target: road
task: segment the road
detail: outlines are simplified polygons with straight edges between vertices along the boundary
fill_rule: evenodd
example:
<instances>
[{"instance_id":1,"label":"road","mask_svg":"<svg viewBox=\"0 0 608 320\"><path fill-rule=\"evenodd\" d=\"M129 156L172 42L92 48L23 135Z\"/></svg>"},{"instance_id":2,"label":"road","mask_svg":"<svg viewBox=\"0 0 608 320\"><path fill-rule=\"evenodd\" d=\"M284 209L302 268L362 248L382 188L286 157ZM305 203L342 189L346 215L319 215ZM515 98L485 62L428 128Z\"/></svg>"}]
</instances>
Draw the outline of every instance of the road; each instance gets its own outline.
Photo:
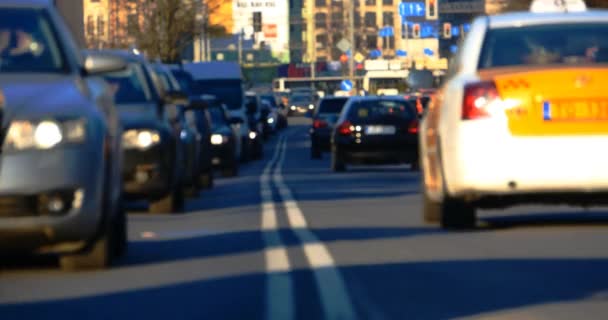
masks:
<instances>
[{"instance_id":1,"label":"road","mask_svg":"<svg viewBox=\"0 0 608 320\"><path fill-rule=\"evenodd\" d=\"M307 134L308 119L293 119L290 128L266 144L265 160L243 166L239 177L218 180L215 188L188 203L188 213L180 215L150 215L139 212L129 213L129 254L109 271L70 273L59 271L53 260L44 258L2 264L0 275L0 319L259 319L381 319L509 318L584 319L605 318L608 313L608 211L603 209L585 210L563 207L525 207L501 211L483 211L477 230L462 232L448 232L421 222L420 175L404 166L353 167L343 174L330 173L328 155L321 160L310 160Z\"/></svg>"}]
</instances>

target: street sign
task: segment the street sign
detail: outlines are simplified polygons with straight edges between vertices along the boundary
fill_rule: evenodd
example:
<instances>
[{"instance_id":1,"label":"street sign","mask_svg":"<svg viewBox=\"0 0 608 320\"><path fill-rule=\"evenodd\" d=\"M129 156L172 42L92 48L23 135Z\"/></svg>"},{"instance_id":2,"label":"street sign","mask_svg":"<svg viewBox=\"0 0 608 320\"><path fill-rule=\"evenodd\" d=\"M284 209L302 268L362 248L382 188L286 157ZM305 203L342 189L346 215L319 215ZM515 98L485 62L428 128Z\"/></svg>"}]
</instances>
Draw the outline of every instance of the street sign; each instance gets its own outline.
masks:
<instances>
[{"instance_id":1,"label":"street sign","mask_svg":"<svg viewBox=\"0 0 608 320\"><path fill-rule=\"evenodd\" d=\"M361 63L365 60L365 56L358 52L356 53L354 58L357 63Z\"/></svg>"},{"instance_id":2,"label":"street sign","mask_svg":"<svg viewBox=\"0 0 608 320\"><path fill-rule=\"evenodd\" d=\"M426 8L425 2L403 2L399 4L399 13L403 20L407 17L425 17L426 15Z\"/></svg>"},{"instance_id":3,"label":"street sign","mask_svg":"<svg viewBox=\"0 0 608 320\"><path fill-rule=\"evenodd\" d=\"M401 57L407 57L407 51L399 49L397 50L396 51L396 56Z\"/></svg>"},{"instance_id":4,"label":"street sign","mask_svg":"<svg viewBox=\"0 0 608 320\"><path fill-rule=\"evenodd\" d=\"M434 51L428 48L425 48L423 51L425 55L429 56L433 56L434 55Z\"/></svg>"},{"instance_id":5,"label":"street sign","mask_svg":"<svg viewBox=\"0 0 608 320\"><path fill-rule=\"evenodd\" d=\"M336 45L336 47L343 52L347 52L351 47L351 45L349 41L344 38L343 37Z\"/></svg>"},{"instance_id":6,"label":"street sign","mask_svg":"<svg viewBox=\"0 0 608 320\"><path fill-rule=\"evenodd\" d=\"M343 91L351 91L353 88L353 82L347 79L345 80L343 80L340 84L340 89Z\"/></svg>"}]
</instances>

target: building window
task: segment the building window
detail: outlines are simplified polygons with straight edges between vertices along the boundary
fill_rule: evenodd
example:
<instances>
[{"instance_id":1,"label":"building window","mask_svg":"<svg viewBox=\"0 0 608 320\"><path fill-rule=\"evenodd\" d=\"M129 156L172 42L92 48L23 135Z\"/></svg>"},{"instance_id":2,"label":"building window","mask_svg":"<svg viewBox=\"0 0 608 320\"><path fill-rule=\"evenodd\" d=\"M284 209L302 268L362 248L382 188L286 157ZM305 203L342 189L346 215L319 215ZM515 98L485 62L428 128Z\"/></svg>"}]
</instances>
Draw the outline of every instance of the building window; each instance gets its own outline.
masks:
<instances>
[{"instance_id":1,"label":"building window","mask_svg":"<svg viewBox=\"0 0 608 320\"><path fill-rule=\"evenodd\" d=\"M87 35L92 36L94 35L95 31L95 23L93 15L88 15L87 18L86 27L86 31Z\"/></svg>"},{"instance_id":2,"label":"building window","mask_svg":"<svg viewBox=\"0 0 608 320\"><path fill-rule=\"evenodd\" d=\"M365 4L368 6L376 5L376 0L365 0Z\"/></svg>"},{"instance_id":3,"label":"building window","mask_svg":"<svg viewBox=\"0 0 608 320\"><path fill-rule=\"evenodd\" d=\"M393 26L394 24L393 13L391 12L383 12L383 25L386 26Z\"/></svg>"},{"instance_id":4,"label":"building window","mask_svg":"<svg viewBox=\"0 0 608 320\"><path fill-rule=\"evenodd\" d=\"M101 15L97 17L97 34L100 36L104 36L105 34L105 22L103 16L101 16Z\"/></svg>"},{"instance_id":5,"label":"building window","mask_svg":"<svg viewBox=\"0 0 608 320\"><path fill-rule=\"evenodd\" d=\"M332 28L342 28L343 26L343 16L341 12L333 12L331 16L331 24Z\"/></svg>"},{"instance_id":6,"label":"building window","mask_svg":"<svg viewBox=\"0 0 608 320\"><path fill-rule=\"evenodd\" d=\"M327 23L326 25L327 15L324 13L316 13L314 17L315 23L315 27L318 28L326 28Z\"/></svg>"},{"instance_id":7,"label":"building window","mask_svg":"<svg viewBox=\"0 0 608 320\"><path fill-rule=\"evenodd\" d=\"M326 0L316 0L315 3L316 6L319 7L325 7L326 5Z\"/></svg>"},{"instance_id":8,"label":"building window","mask_svg":"<svg viewBox=\"0 0 608 320\"><path fill-rule=\"evenodd\" d=\"M316 36L316 48L321 49L327 48L328 38L327 34L321 34Z\"/></svg>"},{"instance_id":9,"label":"building window","mask_svg":"<svg viewBox=\"0 0 608 320\"><path fill-rule=\"evenodd\" d=\"M393 5L393 0L383 0L383 5Z\"/></svg>"},{"instance_id":10,"label":"building window","mask_svg":"<svg viewBox=\"0 0 608 320\"><path fill-rule=\"evenodd\" d=\"M367 44L367 48L368 50L372 50L377 49L378 45L377 42L378 40L376 35L367 35L367 39L366 40Z\"/></svg>"},{"instance_id":11,"label":"building window","mask_svg":"<svg viewBox=\"0 0 608 320\"><path fill-rule=\"evenodd\" d=\"M377 27L376 18L376 13L374 12L366 12L364 18L366 27L375 28Z\"/></svg>"}]
</instances>

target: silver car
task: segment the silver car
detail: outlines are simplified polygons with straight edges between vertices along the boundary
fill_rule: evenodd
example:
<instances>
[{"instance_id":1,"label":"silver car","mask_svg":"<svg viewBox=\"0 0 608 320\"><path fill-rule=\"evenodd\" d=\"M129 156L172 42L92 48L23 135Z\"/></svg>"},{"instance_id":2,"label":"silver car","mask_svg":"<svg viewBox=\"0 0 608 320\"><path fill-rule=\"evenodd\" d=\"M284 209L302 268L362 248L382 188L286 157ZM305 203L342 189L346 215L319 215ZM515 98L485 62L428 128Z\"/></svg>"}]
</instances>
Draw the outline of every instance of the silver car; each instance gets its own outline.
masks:
<instances>
[{"instance_id":1,"label":"silver car","mask_svg":"<svg viewBox=\"0 0 608 320\"><path fill-rule=\"evenodd\" d=\"M66 269L104 268L126 250L126 221L121 201L121 130L107 83L94 75L101 72L118 71L125 67L123 61L93 56L82 57L77 49L72 36L50 1L22 0L0 0L0 53L1 131L0 174L0 254L60 254L60 266Z\"/></svg>"}]
</instances>

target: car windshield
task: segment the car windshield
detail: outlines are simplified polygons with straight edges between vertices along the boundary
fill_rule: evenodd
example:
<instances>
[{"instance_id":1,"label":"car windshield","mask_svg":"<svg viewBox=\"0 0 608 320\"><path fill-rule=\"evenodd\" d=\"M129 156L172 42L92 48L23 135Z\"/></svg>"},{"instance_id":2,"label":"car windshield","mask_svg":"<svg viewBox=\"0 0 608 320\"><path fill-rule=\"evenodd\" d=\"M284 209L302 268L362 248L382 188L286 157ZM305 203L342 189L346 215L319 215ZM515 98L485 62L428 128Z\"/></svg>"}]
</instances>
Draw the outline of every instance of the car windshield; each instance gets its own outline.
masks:
<instances>
[{"instance_id":1,"label":"car windshield","mask_svg":"<svg viewBox=\"0 0 608 320\"><path fill-rule=\"evenodd\" d=\"M560 24L494 29L487 32L479 63L479 69L526 65L534 66L545 65L573 65L603 63L608 63L608 23L582 23L578 24Z\"/></svg>"},{"instance_id":2,"label":"car windshield","mask_svg":"<svg viewBox=\"0 0 608 320\"><path fill-rule=\"evenodd\" d=\"M165 88L169 90L175 90L179 91L180 89L179 85L176 81L166 70L160 69L156 69L156 73L157 73L164 87Z\"/></svg>"},{"instance_id":3,"label":"car windshield","mask_svg":"<svg viewBox=\"0 0 608 320\"><path fill-rule=\"evenodd\" d=\"M261 100L265 101L270 104L271 107L276 108L277 106L275 98L272 96L261 96Z\"/></svg>"},{"instance_id":4,"label":"car windshield","mask_svg":"<svg viewBox=\"0 0 608 320\"><path fill-rule=\"evenodd\" d=\"M352 120L360 120L364 121L375 120L388 117L407 119L411 119L415 117L415 114L413 110L413 106L405 100L364 100L356 103L348 110L348 118Z\"/></svg>"},{"instance_id":5,"label":"car windshield","mask_svg":"<svg viewBox=\"0 0 608 320\"><path fill-rule=\"evenodd\" d=\"M224 112L223 108L219 105L214 103L208 109L209 113L211 117L212 124L215 126L218 125L225 125L226 121Z\"/></svg>"},{"instance_id":6,"label":"car windshield","mask_svg":"<svg viewBox=\"0 0 608 320\"><path fill-rule=\"evenodd\" d=\"M229 109L240 109L243 104L243 93L244 93L241 80L197 80L193 90L193 94L208 94L216 96L220 100L224 101Z\"/></svg>"},{"instance_id":7,"label":"car windshield","mask_svg":"<svg viewBox=\"0 0 608 320\"><path fill-rule=\"evenodd\" d=\"M56 36L56 32L51 25L47 15L43 10L29 9L18 9L0 8L0 73L21 73L26 72L57 73L67 71L67 66Z\"/></svg>"},{"instance_id":8,"label":"car windshield","mask_svg":"<svg viewBox=\"0 0 608 320\"><path fill-rule=\"evenodd\" d=\"M304 95L295 95L290 98L290 102L293 103L310 103L312 100L310 96Z\"/></svg>"},{"instance_id":9,"label":"car windshield","mask_svg":"<svg viewBox=\"0 0 608 320\"><path fill-rule=\"evenodd\" d=\"M192 92L192 81L193 81L189 74L183 71L179 70L175 70L171 72L179 84L179 86L183 91L188 93L191 94Z\"/></svg>"},{"instance_id":10,"label":"car windshield","mask_svg":"<svg viewBox=\"0 0 608 320\"><path fill-rule=\"evenodd\" d=\"M107 74L103 76L110 85L115 93L115 102L118 104L129 104L146 103L151 101L151 94L141 67L139 64L131 64L126 70L119 72Z\"/></svg>"},{"instance_id":11,"label":"car windshield","mask_svg":"<svg viewBox=\"0 0 608 320\"><path fill-rule=\"evenodd\" d=\"M318 114L339 114L342 110L345 104L348 99L344 98L346 99L323 99L320 103L318 109Z\"/></svg>"}]
</instances>

